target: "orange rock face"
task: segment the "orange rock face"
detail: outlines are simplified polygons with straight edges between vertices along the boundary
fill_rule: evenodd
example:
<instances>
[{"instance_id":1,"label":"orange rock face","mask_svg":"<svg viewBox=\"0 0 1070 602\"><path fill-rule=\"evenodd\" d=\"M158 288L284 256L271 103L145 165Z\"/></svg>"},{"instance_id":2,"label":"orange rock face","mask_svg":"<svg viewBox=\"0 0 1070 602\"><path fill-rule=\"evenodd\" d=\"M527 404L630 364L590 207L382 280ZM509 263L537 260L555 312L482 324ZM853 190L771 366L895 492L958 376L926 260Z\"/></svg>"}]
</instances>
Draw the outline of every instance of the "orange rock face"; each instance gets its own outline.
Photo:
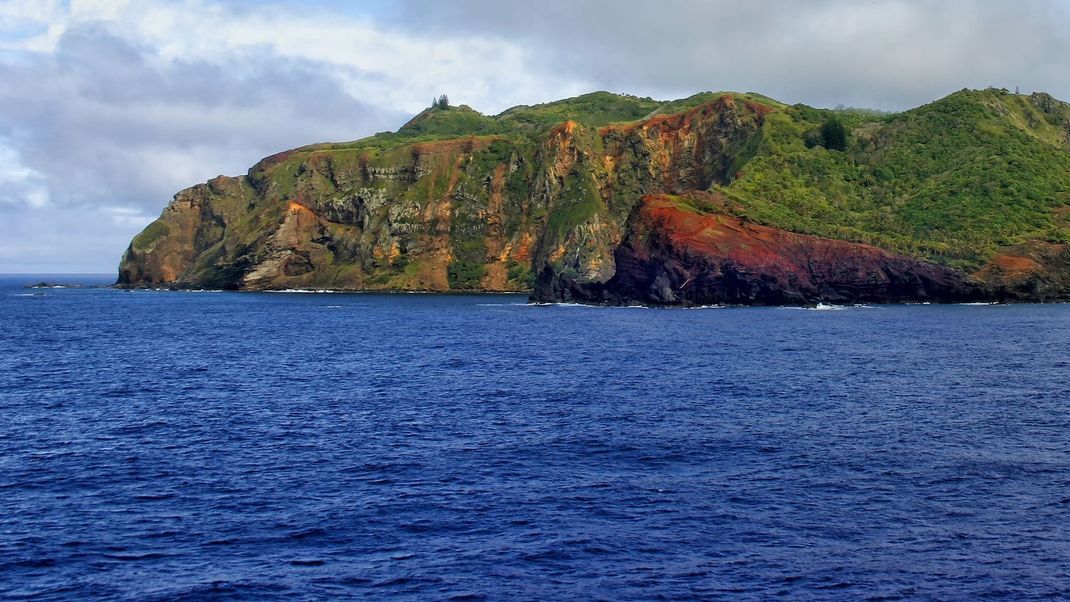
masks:
<instances>
[{"instance_id":1,"label":"orange rock face","mask_svg":"<svg viewBox=\"0 0 1070 602\"><path fill-rule=\"evenodd\" d=\"M999 298L1011 300L1038 300L1042 301L1065 298L1065 291L1070 289L1070 245L1038 241L1006 248L974 275L992 286Z\"/></svg>"}]
</instances>

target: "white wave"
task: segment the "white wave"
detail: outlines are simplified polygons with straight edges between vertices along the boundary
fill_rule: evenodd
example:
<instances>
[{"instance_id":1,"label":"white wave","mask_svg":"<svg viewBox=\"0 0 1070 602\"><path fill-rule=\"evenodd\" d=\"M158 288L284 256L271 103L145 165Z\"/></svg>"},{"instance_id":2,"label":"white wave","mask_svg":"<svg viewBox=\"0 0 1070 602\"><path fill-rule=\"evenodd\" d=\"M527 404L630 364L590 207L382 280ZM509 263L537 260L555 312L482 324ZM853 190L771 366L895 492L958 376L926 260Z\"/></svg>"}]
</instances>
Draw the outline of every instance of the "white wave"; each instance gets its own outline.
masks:
<instances>
[{"instance_id":1,"label":"white wave","mask_svg":"<svg viewBox=\"0 0 1070 602\"><path fill-rule=\"evenodd\" d=\"M589 304L569 302L557 302L555 303L533 303L528 305L539 306L549 306L573 308L601 309L606 310L647 309L651 309L651 306L637 305L609 305Z\"/></svg>"},{"instance_id":2,"label":"white wave","mask_svg":"<svg viewBox=\"0 0 1070 602\"><path fill-rule=\"evenodd\" d=\"M279 290L269 290L263 292L276 293L301 294L332 294L342 292L332 289L283 289Z\"/></svg>"},{"instance_id":3,"label":"white wave","mask_svg":"<svg viewBox=\"0 0 1070 602\"><path fill-rule=\"evenodd\" d=\"M161 287L149 288L137 287L139 288L117 288L112 290L118 290L125 293L165 292L170 293L218 293L227 292L222 289L194 289L172 288ZM110 287L100 287L103 288L112 288Z\"/></svg>"},{"instance_id":4,"label":"white wave","mask_svg":"<svg viewBox=\"0 0 1070 602\"><path fill-rule=\"evenodd\" d=\"M815 306L781 306L777 309L812 311L839 311L855 309L874 309L873 306L861 304L849 305L844 305L828 304L823 302L818 304Z\"/></svg>"},{"instance_id":5,"label":"white wave","mask_svg":"<svg viewBox=\"0 0 1070 602\"><path fill-rule=\"evenodd\" d=\"M587 308L591 309L606 308L607 306L570 302L534 302L526 304L526 305L534 307L553 307L576 308Z\"/></svg>"}]
</instances>

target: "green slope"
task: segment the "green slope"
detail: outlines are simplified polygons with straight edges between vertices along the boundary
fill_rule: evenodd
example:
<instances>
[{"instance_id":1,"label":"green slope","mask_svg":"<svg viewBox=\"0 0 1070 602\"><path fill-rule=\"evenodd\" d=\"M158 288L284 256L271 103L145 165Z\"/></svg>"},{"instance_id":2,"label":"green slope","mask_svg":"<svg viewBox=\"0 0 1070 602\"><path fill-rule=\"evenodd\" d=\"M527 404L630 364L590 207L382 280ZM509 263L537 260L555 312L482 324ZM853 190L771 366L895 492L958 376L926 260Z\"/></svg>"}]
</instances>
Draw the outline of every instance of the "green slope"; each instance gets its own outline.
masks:
<instances>
[{"instance_id":1,"label":"green slope","mask_svg":"<svg viewBox=\"0 0 1070 602\"><path fill-rule=\"evenodd\" d=\"M720 190L740 205L740 212L753 219L795 231L876 244L897 251L920 255L955 267L976 268L1000 247L1028 240L1070 241L1070 232L1056 209L1070 204L1070 155L1068 142L1070 107L1043 95L1021 96L999 90L962 91L932 103L903 113L877 118L860 112L838 112L838 117L849 126L848 147L843 153L813 144L817 130L833 113L796 105L769 117L750 158L741 165L738 179Z\"/></svg>"}]
</instances>

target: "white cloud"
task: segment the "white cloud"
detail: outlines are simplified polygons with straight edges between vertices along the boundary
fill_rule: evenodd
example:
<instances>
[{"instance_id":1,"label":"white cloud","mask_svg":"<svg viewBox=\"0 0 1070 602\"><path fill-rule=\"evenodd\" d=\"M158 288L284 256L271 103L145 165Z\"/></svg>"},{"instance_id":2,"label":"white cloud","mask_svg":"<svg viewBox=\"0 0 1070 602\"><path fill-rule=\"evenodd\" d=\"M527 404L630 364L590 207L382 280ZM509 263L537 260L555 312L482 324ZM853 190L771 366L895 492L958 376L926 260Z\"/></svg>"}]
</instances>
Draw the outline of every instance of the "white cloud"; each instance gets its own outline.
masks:
<instances>
[{"instance_id":1,"label":"white cloud","mask_svg":"<svg viewBox=\"0 0 1070 602\"><path fill-rule=\"evenodd\" d=\"M202 61L213 63L235 57L284 57L322 65L323 73L340 79L355 98L375 99L376 104L413 113L425 107L429 99L445 91L459 100L492 112L547 95L547 82L554 79L554 70L537 68L538 61L526 49L492 33L428 37L385 26L366 17L354 16L325 9L271 6L232 8L219 3L196 0L165 2L158 0L73 0L69 10L20 10L16 13L49 21L53 30L63 32L89 25L144 47L153 61ZM53 33L47 37L50 51L58 48L59 38ZM580 89L574 81L561 77L557 84ZM25 43L25 48L40 48L42 40Z\"/></svg>"},{"instance_id":2,"label":"white cloud","mask_svg":"<svg viewBox=\"0 0 1070 602\"><path fill-rule=\"evenodd\" d=\"M0 49L44 52L52 49L65 28L66 12L59 0L8 0L0 4Z\"/></svg>"}]
</instances>

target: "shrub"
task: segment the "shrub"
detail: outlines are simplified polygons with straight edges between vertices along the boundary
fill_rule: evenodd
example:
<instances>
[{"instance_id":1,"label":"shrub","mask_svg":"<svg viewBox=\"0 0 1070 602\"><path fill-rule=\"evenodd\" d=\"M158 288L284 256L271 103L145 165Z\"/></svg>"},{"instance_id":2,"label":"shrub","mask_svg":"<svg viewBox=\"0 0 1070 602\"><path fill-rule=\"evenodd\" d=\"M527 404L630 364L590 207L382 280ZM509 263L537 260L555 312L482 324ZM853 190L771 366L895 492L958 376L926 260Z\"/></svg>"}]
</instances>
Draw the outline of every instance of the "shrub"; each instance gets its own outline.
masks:
<instances>
[{"instance_id":1,"label":"shrub","mask_svg":"<svg viewBox=\"0 0 1070 602\"><path fill-rule=\"evenodd\" d=\"M821 128L821 137L825 148L832 150L845 151L847 144L847 131L844 125L837 117L833 116L824 123Z\"/></svg>"}]
</instances>

